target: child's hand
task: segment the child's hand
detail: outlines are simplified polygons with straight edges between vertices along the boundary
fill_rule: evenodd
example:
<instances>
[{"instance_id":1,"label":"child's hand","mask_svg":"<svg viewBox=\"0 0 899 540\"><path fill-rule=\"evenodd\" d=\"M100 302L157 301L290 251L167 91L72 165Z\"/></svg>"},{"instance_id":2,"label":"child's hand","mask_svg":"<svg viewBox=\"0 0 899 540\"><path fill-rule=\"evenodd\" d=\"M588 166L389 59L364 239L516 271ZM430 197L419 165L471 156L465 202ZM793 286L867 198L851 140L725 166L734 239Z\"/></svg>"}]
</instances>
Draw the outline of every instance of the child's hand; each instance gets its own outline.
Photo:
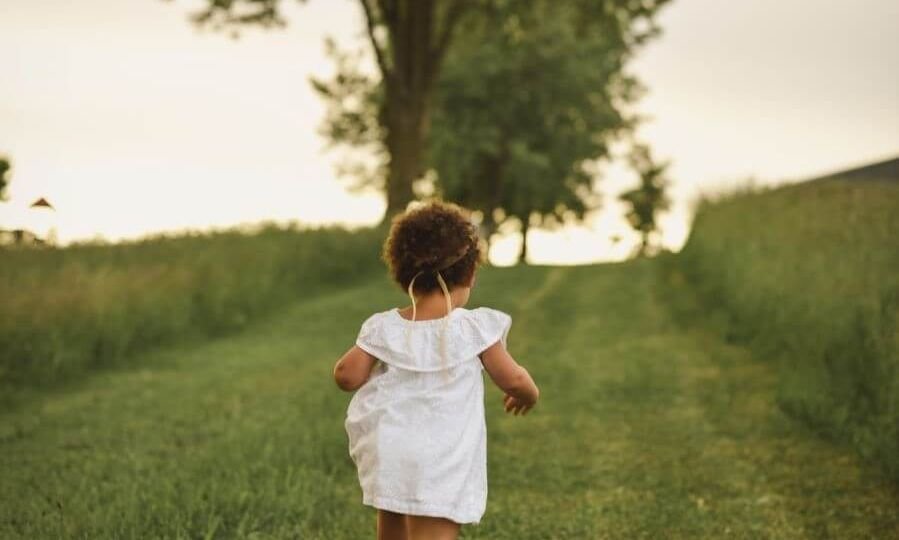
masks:
<instances>
[{"instance_id":1,"label":"child's hand","mask_svg":"<svg viewBox=\"0 0 899 540\"><path fill-rule=\"evenodd\" d=\"M524 415L531 410L535 403L527 403L507 394L503 398L505 413L511 413L517 416L518 414Z\"/></svg>"}]
</instances>

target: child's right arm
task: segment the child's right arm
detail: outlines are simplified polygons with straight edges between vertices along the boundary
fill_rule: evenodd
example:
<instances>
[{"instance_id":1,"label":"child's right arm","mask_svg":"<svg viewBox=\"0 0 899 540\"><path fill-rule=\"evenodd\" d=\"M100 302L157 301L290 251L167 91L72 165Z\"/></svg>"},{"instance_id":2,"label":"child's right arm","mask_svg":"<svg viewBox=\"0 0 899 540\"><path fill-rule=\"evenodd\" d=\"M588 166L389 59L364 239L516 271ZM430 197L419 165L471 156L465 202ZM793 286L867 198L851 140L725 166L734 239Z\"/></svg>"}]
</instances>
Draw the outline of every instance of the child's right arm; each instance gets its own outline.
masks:
<instances>
[{"instance_id":1,"label":"child's right arm","mask_svg":"<svg viewBox=\"0 0 899 540\"><path fill-rule=\"evenodd\" d=\"M335 381L339 388L348 392L358 390L368 379L372 369L377 359L359 347L354 345L339 359L335 365L333 372Z\"/></svg>"},{"instance_id":2,"label":"child's right arm","mask_svg":"<svg viewBox=\"0 0 899 540\"><path fill-rule=\"evenodd\" d=\"M539 390L527 370L516 362L508 352L502 342L498 341L481 353L481 360L487 372L495 384L507 394L504 399L505 411L517 414L526 414L536 403L539 397Z\"/></svg>"}]
</instances>

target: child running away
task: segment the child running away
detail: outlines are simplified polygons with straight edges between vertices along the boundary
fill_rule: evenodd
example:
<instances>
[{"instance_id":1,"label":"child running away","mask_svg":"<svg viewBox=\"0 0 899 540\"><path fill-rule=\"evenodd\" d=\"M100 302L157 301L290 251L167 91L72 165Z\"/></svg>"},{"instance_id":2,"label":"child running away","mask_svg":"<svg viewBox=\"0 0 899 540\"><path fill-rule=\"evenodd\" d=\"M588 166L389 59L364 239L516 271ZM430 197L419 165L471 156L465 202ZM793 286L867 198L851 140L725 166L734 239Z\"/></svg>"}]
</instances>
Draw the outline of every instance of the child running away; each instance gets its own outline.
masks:
<instances>
[{"instance_id":1,"label":"child running away","mask_svg":"<svg viewBox=\"0 0 899 540\"><path fill-rule=\"evenodd\" d=\"M487 483L483 369L504 393L505 412L524 416L536 403L540 392L528 372L509 355L506 346L512 317L501 311L485 307L465 310L483 254L477 233L465 210L449 203L431 202L396 216L382 252L393 280L409 294L412 305L374 313L363 322L355 344L335 365L334 376L340 389L356 392L349 404L345 424L349 442L349 453L356 466L365 504L377 508L377 538L383 540L457 539L461 524L478 524L486 508Z\"/></svg>"}]
</instances>

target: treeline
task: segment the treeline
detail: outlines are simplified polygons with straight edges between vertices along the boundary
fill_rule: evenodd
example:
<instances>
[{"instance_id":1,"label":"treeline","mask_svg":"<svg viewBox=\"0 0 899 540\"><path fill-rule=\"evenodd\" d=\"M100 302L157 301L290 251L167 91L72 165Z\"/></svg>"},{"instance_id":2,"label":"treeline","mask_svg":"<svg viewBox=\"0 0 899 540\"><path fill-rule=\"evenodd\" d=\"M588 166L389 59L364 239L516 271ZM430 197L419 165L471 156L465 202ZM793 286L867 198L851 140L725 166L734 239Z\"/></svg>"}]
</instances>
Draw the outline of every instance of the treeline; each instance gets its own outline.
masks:
<instances>
[{"instance_id":1,"label":"treeline","mask_svg":"<svg viewBox=\"0 0 899 540\"><path fill-rule=\"evenodd\" d=\"M191 335L216 335L239 329L257 315L297 299L308 297L384 271L378 262L381 234L374 228L354 232L339 228L306 229L268 226L253 234L236 231L161 237L117 245L87 244L60 249L0 249L0 387L22 387L51 384L72 378L85 371L132 361L133 354Z\"/></svg>"},{"instance_id":2,"label":"treeline","mask_svg":"<svg viewBox=\"0 0 899 540\"><path fill-rule=\"evenodd\" d=\"M894 480L899 478L899 240L899 184L832 179L707 202L699 207L691 235L675 264L702 299L709 313L726 313L726 334L734 341L749 345L758 357L776 362L779 370L779 398L781 407L833 438L852 444L862 455L883 465Z\"/></svg>"}]
</instances>

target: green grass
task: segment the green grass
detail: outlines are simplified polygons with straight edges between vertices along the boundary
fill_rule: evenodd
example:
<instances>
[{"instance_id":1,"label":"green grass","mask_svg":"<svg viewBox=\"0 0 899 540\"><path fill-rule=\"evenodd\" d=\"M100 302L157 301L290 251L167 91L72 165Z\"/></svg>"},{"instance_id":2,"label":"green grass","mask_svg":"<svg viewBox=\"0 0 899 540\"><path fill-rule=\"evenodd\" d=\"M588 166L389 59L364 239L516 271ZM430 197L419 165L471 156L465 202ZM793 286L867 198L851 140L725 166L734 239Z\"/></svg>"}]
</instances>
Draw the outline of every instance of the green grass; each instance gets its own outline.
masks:
<instances>
[{"instance_id":1,"label":"green grass","mask_svg":"<svg viewBox=\"0 0 899 540\"><path fill-rule=\"evenodd\" d=\"M899 491L847 449L828 444L780 411L775 402L778 374L772 363L759 361L705 327L678 325L657 291L656 261L620 265L556 268L483 269L471 305L488 305L512 313L511 352L529 368L542 389L542 403L524 419L502 415L499 391L488 389L489 508L480 526L463 528L463 538L501 539L670 538L887 538L899 536ZM317 296L270 314L240 332L211 341L173 346L134 358L129 369L98 372L64 389L29 398L0 417L0 538L259 538L354 539L374 537L374 513L363 506L342 423L350 395L339 392L329 379L334 360L352 344L362 320L374 311L403 304L403 295L381 279L332 294ZM665 295L688 293L682 284Z\"/></svg>"},{"instance_id":2,"label":"green grass","mask_svg":"<svg viewBox=\"0 0 899 540\"><path fill-rule=\"evenodd\" d=\"M377 231L352 232L336 228L304 229L270 226L250 235L239 231L157 238L117 245L82 245L61 249L0 249L0 396L9 387L46 386L74 380L86 372L131 363L138 353L190 336L216 336L237 330L259 315L315 291L373 275L378 270L377 259L380 237Z\"/></svg>"},{"instance_id":3,"label":"green grass","mask_svg":"<svg viewBox=\"0 0 899 540\"><path fill-rule=\"evenodd\" d=\"M778 372L777 400L783 408L832 439L853 445L864 457L880 464L891 477L899 481L899 237L899 183L829 179L754 194L749 192L700 207L688 244L673 262L699 294L707 311L702 317L718 316L721 330L731 342L749 345L757 358L767 359Z\"/></svg>"}]
</instances>

